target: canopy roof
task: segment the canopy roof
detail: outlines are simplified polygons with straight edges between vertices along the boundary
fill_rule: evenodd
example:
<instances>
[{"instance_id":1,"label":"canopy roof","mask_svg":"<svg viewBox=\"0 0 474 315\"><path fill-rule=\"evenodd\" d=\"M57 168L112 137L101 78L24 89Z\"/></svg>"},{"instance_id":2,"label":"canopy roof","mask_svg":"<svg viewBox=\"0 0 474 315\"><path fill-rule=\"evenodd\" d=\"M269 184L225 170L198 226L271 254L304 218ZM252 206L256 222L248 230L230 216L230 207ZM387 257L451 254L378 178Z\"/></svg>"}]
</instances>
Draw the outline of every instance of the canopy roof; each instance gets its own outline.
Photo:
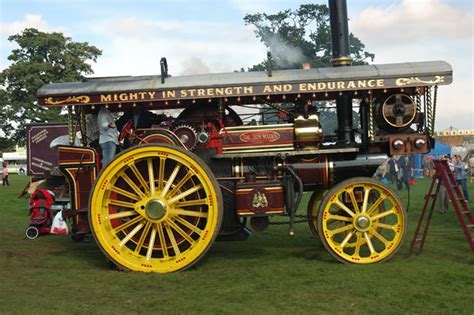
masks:
<instances>
[{"instance_id":1,"label":"canopy roof","mask_svg":"<svg viewBox=\"0 0 474 315\"><path fill-rule=\"evenodd\" d=\"M263 99L296 95L310 95L314 98L318 95L324 95L333 94L345 91L366 91L409 88L414 87L450 84L452 80L452 67L444 61L419 62L341 67L334 67L302 70L286 70L274 71L270 77L267 72L241 72L223 73L170 77L165 78L163 84L161 76L131 76L96 78L87 79L83 82L61 83L47 84L38 90L38 100L40 105L47 106L114 104L122 104L145 102L154 107L167 107L172 108L181 107L189 101L195 102L201 100L212 102L216 99L236 99L245 98L258 103Z\"/></svg>"}]
</instances>

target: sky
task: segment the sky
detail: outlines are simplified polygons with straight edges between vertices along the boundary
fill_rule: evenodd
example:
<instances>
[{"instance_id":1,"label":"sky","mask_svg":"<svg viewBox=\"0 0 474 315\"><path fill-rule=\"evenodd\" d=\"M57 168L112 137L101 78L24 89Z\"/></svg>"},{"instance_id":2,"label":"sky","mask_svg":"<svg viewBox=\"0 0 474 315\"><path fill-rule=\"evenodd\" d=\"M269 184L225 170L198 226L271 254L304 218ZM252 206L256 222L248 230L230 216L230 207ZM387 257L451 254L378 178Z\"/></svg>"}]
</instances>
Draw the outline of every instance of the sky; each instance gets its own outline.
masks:
<instances>
[{"instance_id":1,"label":"sky","mask_svg":"<svg viewBox=\"0 0 474 315\"><path fill-rule=\"evenodd\" d=\"M167 58L170 73L177 75L217 72L229 72L249 67L262 61L266 55L266 47L256 38L253 28L244 24L243 17L248 13L274 13L287 9L293 9L311 1L287 0L197 0L193 1L177 0L67 0L0 0L0 70L9 66L8 56L15 45L7 40L8 36L19 33L25 27L33 27L46 32L61 32L79 42L87 42L103 50L103 54L93 66L94 76L137 75L159 74L159 61L162 56ZM474 62L474 0L347 0L350 31L366 45L366 49L376 55L373 64L435 60L445 60L453 66L454 83L438 89L438 103L435 130L440 131L452 126L458 129L474 129ZM317 1L311 3L327 4L327 0Z\"/></svg>"}]
</instances>

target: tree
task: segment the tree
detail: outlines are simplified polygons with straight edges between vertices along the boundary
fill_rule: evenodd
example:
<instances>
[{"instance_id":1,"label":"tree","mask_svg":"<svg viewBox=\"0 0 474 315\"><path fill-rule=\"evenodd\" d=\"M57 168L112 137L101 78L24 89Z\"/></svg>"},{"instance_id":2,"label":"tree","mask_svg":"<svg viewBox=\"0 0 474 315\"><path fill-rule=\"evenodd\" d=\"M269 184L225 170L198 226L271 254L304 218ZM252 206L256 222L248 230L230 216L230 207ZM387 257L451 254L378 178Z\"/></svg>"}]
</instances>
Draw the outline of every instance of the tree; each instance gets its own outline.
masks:
<instances>
[{"instance_id":1,"label":"tree","mask_svg":"<svg viewBox=\"0 0 474 315\"><path fill-rule=\"evenodd\" d=\"M50 122L65 121L60 108L44 108L37 105L36 98L36 92L44 84L55 82L67 82L83 80L85 75L94 74L90 62L95 62L102 53L100 49L85 42L81 43L72 41L70 37L66 37L61 33L46 33L30 27L19 34L11 36L7 40L16 42L20 48L12 50L7 59L13 62L9 67L1 72L0 77L1 90L0 99L7 124L1 126L4 133L19 144L24 144L26 136L25 124L33 122ZM18 130L13 135L7 127L13 126Z\"/></svg>"},{"instance_id":2,"label":"tree","mask_svg":"<svg viewBox=\"0 0 474 315\"><path fill-rule=\"evenodd\" d=\"M324 67L331 66L331 41L329 17L329 10L326 5L310 4L304 4L295 10L286 10L273 14L260 13L252 14L247 14L244 18L245 25L253 25L257 36L271 52L274 61L272 65L274 69L290 69L301 68L301 63L310 63L312 67ZM373 60L375 55L366 51L365 45L356 37L350 32L350 49L353 60L353 64L366 64L365 60L369 58ZM250 71L259 71L266 70L266 60L248 69Z\"/></svg>"}]
</instances>

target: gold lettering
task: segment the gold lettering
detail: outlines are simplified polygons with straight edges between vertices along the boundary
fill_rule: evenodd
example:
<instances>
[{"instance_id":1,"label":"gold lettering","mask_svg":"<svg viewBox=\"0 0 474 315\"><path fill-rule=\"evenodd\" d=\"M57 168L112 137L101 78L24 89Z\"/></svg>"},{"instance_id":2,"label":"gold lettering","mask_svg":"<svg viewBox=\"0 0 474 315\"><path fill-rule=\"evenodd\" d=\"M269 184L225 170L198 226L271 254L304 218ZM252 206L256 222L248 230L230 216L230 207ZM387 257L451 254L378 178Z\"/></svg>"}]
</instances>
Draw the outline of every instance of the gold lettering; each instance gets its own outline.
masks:
<instances>
[{"instance_id":1,"label":"gold lettering","mask_svg":"<svg viewBox=\"0 0 474 315\"><path fill-rule=\"evenodd\" d=\"M328 82L327 87L329 90L334 90L336 87L336 82Z\"/></svg>"},{"instance_id":2,"label":"gold lettering","mask_svg":"<svg viewBox=\"0 0 474 315\"><path fill-rule=\"evenodd\" d=\"M215 90L215 94L218 96L223 96L224 94L224 89L222 88L216 88Z\"/></svg>"},{"instance_id":3,"label":"gold lettering","mask_svg":"<svg viewBox=\"0 0 474 315\"><path fill-rule=\"evenodd\" d=\"M337 84L337 89L344 89L345 83L342 81L338 81Z\"/></svg>"},{"instance_id":4,"label":"gold lettering","mask_svg":"<svg viewBox=\"0 0 474 315\"><path fill-rule=\"evenodd\" d=\"M318 82L317 85L317 89L320 90L325 90L326 88L326 83L324 82Z\"/></svg>"},{"instance_id":5,"label":"gold lettering","mask_svg":"<svg viewBox=\"0 0 474 315\"><path fill-rule=\"evenodd\" d=\"M180 97L184 97L183 98L187 97L187 91L185 90L180 90Z\"/></svg>"},{"instance_id":6,"label":"gold lettering","mask_svg":"<svg viewBox=\"0 0 474 315\"><path fill-rule=\"evenodd\" d=\"M198 92L197 96L199 97L200 96L205 96L205 90L203 89L198 89L197 92Z\"/></svg>"},{"instance_id":7,"label":"gold lettering","mask_svg":"<svg viewBox=\"0 0 474 315\"><path fill-rule=\"evenodd\" d=\"M140 94L140 99L143 100L145 99L146 93L147 92L140 92L137 94Z\"/></svg>"},{"instance_id":8,"label":"gold lettering","mask_svg":"<svg viewBox=\"0 0 474 315\"><path fill-rule=\"evenodd\" d=\"M383 87L384 85L384 79L378 79L377 82L377 87Z\"/></svg>"},{"instance_id":9,"label":"gold lettering","mask_svg":"<svg viewBox=\"0 0 474 315\"><path fill-rule=\"evenodd\" d=\"M299 90L302 91L306 91L307 89L307 85L306 83L303 83L299 84Z\"/></svg>"},{"instance_id":10,"label":"gold lettering","mask_svg":"<svg viewBox=\"0 0 474 315\"><path fill-rule=\"evenodd\" d=\"M207 91L207 96L214 96L214 90L212 88L208 88Z\"/></svg>"},{"instance_id":11,"label":"gold lettering","mask_svg":"<svg viewBox=\"0 0 474 315\"><path fill-rule=\"evenodd\" d=\"M242 90L242 87L235 87L234 89L236 90L236 94L241 94Z\"/></svg>"},{"instance_id":12,"label":"gold lettering","mask_svg":"<svg viewBox=\"0 0 474 315\"><path fill-rule=\"evenodd\" d=\"M129 95L129 99L132 100L138 100L138 93L130 93Z\"/></svg>"},{"instance_id":13,"label":"gold lettering","mask_svg":"<svg viewBox=\"0 0 474 315\"><path fill-rule=\"evenodd\" d=\"M249 86L245 86L247 87L244 87L244 94L252 94L253 92L253 87Z\"/></svg>"},{"instance_id":14,"label":"gold lettering","mask_svg":"<svg viewBox=\"0 0 474 315\"><path fill-rule=\"evenodd\" d=\"M119 94L119 99L122 101L127 101L128 99L128 95L126 93L123 93Z\"/></svg>"},{"instance_id":15,"label":"gold lettering","mask_svg":"<svg viewBox=\"0 0 474 315\"><path fill-rule=\"evenodd\" d=\"M366 86L367 81L365 80L358 80L357 83L358 88L366 88L367 84Z\"/></svg>"},{"instance_id":16,"label":"gold lettering","mask_svg":"<svg viewBox=\"0 0 474 315\"><path fill-rule=\"evenodd\" d=\"M276 92L282 92L283 88L282 90L282 85L273 85L273 91Z\"/></svg>"},{"instance_id":17,"label":"gold lettering","mask_svg":"<svg viewBox=\"0 0 474 315\"><path fill-rule=\"evenodd\" d=\"M232 95L233 93L233 89L231 87L227 87L226 89L225 87L225 95Z\"/></svg>"},{"instance_id":18,"label":"gold lettering","mask_svg":"<svg viewBox=\"0 0 474 315\"><path fill-rule=\"evenodd\" d=\"M112 99L112 95L108 94L106 95L100 95L100 101L103 102L110 102Z\"/></svg>"},{"instance_id":19,"label":"gold lettering","mask_svg":"<svg viewBox=\"0 0 474 315\"><path fill-rule=\"evenodd\" d=\"M355 82L353 81L349 81L347 85L348 90L349 89L353 89L356 88Z\"/></svg>"},{"instance_id":20,"label":"gold lettering","mask_svg":"<svg viewBox=\"0 0 474 315\"><path fill-rule=\"evenodd\" d=\"M193 97L195 96L196 89L189 89L187 90L192 98Z\"/></svg>"},{"instance_id":21,"label":"gold lettering","mask_svg":"<svg viewBox=\"0 0 474 315\"><path fill-rule=\"evenodd\" d=\"M368 86L371 87L375 87L375 80L369 80L368 82Z\"/></svg>"},{"instance_id":22,"label":"gold lettering","mask_svg":"<svg viewBox=\"0 0 474 315\"><path fill-rule=\"evenodd\" d=\"M309 91L313 91L317 90L317 84L315 83L308 83L307 86L307 90Z\"/></svg>"},{"instance_id":23,"label":"gold lettering","mask_svg":"<svg viewBox=\"0 0 474 315\"><path fill-rule=\"evenodd\" d=\"M271 87L269 85L265 85L263 89L263 93L271 93L272 91Z\"/></svg>"},{"instance_id":24,"label":"gold lettering","mask_svg":"<svg viewBox=\"0 0 474 315\"><path fill-rule=\"evenodd\" d=\"M283 90L286 92L288 92L292 91L292 85L290 84L286 84L283 86Z\"/></svg>"},{"instance_id":25,"label":"gold lettering","mask_svg":"<svg viewBox=\"0 0 474 315\"><path fill-rule=\"evenodd\" d=\"M155 95L155 92L148 92L148 94L150 97L150 99L154 99Z\"/></svg>"},{"instance_id":26,"label":"gold lettering","mask_svg":"<svg viewBox=\"0 0 474 315\"><path fill-rule=\"evenodd\" d=\"M117 94L113 94L113 97L114 101L118 101L118 95Z\"/></svg>"},{"instance_id":27,"label":"gold lettering","mask_svg":"<svg viewBox=\"0 0 474 315\"><path fill-rule=\"evenodd\" d=\"M166 91L166 98L175 98L176 96L176 91Z\"/></svg>"}]
</instances>

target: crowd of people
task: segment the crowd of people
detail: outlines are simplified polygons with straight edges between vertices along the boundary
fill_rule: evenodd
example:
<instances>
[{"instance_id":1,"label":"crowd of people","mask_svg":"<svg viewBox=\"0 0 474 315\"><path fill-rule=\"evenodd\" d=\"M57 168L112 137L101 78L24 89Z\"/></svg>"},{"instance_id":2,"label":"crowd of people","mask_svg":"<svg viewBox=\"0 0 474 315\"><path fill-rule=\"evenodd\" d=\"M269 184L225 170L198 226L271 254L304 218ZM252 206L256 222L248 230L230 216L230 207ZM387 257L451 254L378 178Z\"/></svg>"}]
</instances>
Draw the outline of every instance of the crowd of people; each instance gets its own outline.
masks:
<instances>
[{"instance_id":1,"label":"crowd of people","mask_svg":"<svg viewBox=\"0 0 474 315\"><path fill-rule=\"evenodd\" d=\"M409 188L415 181L412 156L405 155L400 157L393 156L388 159L386 163L382 164L377 171L376 177L387 184L393 184L400 190ZM472 159L473 165L469 164L469 168L463 160L460 155L456 154L452 158L448 155L444 155L439 157L440 160L447 160L451 171L452 171L459 186L466 202L470 202L469 194L467 184L468 174L474 170L474 156ZM448 211L450 201L447 190L443 183L441 181L437 201L439 212L444 213ZM433 160L434 158L430 156L426 156L423 162L423 175L427 177L432 177L435 173Z\"/></svg>"},{"instance_id":2,"label":"crowd of people","mask_svg":"<svg viewBox=\"0 0 474 315\"><path fill-rule=\"evenodd\" d=\"M377 171L376 177L386 183L394 184L400 190L404 189L409 189L409 186L413 185L416 180L414 176L414 165L413 161L412 156L406 155L398 157L393 156L388 159L386 163L382 164Z\"/></svg>"}]
</instances>

